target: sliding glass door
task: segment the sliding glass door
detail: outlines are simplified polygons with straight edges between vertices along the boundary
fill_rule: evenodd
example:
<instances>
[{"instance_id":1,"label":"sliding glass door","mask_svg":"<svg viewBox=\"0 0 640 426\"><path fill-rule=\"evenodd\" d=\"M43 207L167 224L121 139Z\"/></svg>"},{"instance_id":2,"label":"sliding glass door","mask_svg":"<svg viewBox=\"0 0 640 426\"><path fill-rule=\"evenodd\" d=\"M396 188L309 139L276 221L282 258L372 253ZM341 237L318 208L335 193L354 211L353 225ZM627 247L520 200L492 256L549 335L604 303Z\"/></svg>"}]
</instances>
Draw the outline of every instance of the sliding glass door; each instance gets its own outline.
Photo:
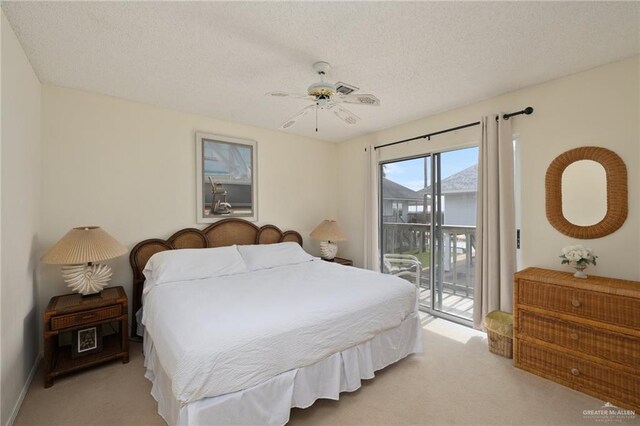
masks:
<instances>
[{"instance_id":1,"label":"sliding glass door","mask_svg":"<svg viewBox=\"0 0 640 426\"><path fill-rule=\"evenodd\" d=\"M423 156L381 163L380 232L382 271L405 279L419 286L421 308L433 314L464 323L471 323L473 312L473 288L475 252L475 230L478 148L473 147L451 151L432 153Z\"/></svg>"}]
</instances>

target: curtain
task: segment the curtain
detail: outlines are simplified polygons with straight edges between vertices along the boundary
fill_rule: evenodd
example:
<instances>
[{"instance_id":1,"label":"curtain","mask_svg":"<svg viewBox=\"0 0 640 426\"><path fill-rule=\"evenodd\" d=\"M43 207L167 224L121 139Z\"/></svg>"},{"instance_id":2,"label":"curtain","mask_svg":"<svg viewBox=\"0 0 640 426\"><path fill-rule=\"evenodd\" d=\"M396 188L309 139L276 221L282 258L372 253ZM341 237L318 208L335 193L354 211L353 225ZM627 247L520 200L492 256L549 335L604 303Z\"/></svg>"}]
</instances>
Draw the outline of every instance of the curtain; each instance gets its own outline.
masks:
<instances>
[{"instance_id":1,"label":"curtain","mask_svg":"<svg viewBox=\"0 0 640 426\"><path fill-rule=\"evenodd\" d=\"M379 154L372 144L365 148L365 177L364 230L364 268L379 272L380 271L379 264L380 259L379 248L379 182Z\"/></svg>"},{"instance_id":2,"label":"curtain","mask_svg":"<svg viewBox=\"0 0 640 426\"><path fill-rule=\"evenodd\" d=\"M482 328L482 321L486 314L494 310L512 311L513 293L513 276L516 268L514 172L513 167L514 160L512 131L509 120L504 120L501 113L498 120L493 117L483 117L481 121L481 139L479 151L477 206L476 253L474 292L474 327Z\"/></svg>"}]
</instances>

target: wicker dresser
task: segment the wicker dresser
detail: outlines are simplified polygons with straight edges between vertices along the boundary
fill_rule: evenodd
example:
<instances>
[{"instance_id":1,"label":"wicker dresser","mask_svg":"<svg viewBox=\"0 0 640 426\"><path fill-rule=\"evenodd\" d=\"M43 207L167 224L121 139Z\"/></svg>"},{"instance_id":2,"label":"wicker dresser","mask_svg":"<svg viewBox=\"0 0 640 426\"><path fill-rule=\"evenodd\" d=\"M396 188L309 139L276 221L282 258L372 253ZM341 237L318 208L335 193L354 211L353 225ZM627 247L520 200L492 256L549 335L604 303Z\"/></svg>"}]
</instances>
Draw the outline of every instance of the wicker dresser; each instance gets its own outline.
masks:
<instances>
[{"instance_id":1,"label":"wicker dresser","mask_svg":"<svg viewBox=\"0 0 640 426\"><path fill-rule=\"evenodd\" d=\"M640 412L640 282L621 280L592 276L587 279L574 278L571 273L535 268L529 268L515 274L514 315L514 366L625 408Z\"/></svg>"}]
</instances>

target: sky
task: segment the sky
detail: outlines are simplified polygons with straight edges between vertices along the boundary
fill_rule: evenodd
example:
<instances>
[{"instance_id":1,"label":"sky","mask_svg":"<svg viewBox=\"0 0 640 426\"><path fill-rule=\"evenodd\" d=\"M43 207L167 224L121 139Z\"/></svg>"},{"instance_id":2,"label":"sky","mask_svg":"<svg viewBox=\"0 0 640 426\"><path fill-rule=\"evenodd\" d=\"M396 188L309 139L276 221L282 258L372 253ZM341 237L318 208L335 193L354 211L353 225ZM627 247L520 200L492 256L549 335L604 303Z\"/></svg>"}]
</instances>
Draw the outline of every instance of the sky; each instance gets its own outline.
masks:
<instances>
[{"instance_id":1,"label":"sky","mask_svg":"<svg viewBox=\"0 0 640 426\"><path fill-rule=\"evenodd\" d=\"M414 190L418 190L428 186L429 182L425 186L424 175L424 158L416 158L418 159L407 160L385 164L384 167L386 178ZM473 165L478 163L478 147L474 147L445 152L441 154L441 165L442 167L441 178L444 179ZM427 172L430 173L430 165ZM430 159L426 161L430 164Z\"/></svg>"}]
</instances>

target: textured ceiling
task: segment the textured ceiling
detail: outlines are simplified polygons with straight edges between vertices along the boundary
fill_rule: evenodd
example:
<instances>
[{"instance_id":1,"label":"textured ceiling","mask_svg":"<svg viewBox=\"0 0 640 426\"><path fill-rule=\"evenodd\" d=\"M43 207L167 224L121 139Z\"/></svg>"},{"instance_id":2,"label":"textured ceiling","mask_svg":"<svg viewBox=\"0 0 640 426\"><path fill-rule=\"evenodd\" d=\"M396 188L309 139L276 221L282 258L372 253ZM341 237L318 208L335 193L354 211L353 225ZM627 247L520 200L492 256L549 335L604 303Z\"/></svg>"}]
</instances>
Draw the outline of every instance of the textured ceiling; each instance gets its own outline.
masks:
<instances>
[{"instance_id":1,"label":"textured ceiling","mask_svg":"<svg viewBox=\"0 0 640 426\"><path fill-rule=\"evenodd\" d=\"M570 2L522 2L500 3L472 2L259 2L207 2L187 3L157 2L125 3L103 2L3 2L2 7L42 82L96 92L266 128L274 129L307 104L302 100L265 97L266 92L279 90L304 93L307 86L316 80L310 64L321 59L332 63L329 81L344 81L360 87L362 93L373 93L383 101L379 108L349 104L349 108L363 119L358 125L349 127L324 110L319 113L319 133L315 134L314 117L311 113L287 132L329 140L339 141L420 118L438 112L637 54L639 50L640 3Z\"/></svg>"}]
</instances>

